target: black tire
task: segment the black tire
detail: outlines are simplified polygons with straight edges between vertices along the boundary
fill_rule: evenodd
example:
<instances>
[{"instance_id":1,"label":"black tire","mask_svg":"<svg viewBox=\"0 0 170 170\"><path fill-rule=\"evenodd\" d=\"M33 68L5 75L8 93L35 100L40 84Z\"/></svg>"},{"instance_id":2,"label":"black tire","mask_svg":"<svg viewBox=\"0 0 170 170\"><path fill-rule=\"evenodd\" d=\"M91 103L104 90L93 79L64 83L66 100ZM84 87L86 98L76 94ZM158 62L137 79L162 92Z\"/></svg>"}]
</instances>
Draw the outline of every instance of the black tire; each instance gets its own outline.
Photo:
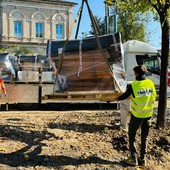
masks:
<instances>
[{"instance_id":1,"label":"black tire","mask_svg":"<svg viewBox=\"0 0 170 170\"><path fill-rule=\"evenodd\" d=\"M37 103L19 103L17 104L18 106L21 110L34 110L38 108L39 104Z\"/></svg>"}]
</instances>

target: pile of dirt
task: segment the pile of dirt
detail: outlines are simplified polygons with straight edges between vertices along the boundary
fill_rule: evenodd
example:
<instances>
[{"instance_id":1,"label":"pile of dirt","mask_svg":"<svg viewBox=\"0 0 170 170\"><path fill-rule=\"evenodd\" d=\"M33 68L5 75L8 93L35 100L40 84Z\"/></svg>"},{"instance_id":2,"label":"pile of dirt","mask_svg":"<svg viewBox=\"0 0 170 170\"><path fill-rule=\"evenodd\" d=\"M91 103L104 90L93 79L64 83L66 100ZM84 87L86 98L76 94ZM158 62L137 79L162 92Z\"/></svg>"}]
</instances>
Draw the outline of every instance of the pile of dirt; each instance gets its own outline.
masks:
<instances>
[{"instance_id":1,"label":"pile of dirt","mask_svg":"<svg viewBox=\"0 0 170 170\"><path fill-rule=\"evenodd\" d=\"M85 169L90 170L104 170L102 169L111 170L137 170L144 169L144 167L131 167L126 165L123 161L129 155L128 146L128 140L127 131L123 129L120 123L120 113L116 110L77 110L75 111L15 111L1 112L0 127L0 169L22 170L31 169L40 170L57 169L70 170L74 169L83 170ZM153 116L152 125L149 137L148 150L147 165L145 169L152 170L164 170L170 168L170 117L167 115L166 128L160 130L156 129L156 118ZM138 134L137 139L137 145L140 145L140 139Z\"/></svg>"}]
</instances>

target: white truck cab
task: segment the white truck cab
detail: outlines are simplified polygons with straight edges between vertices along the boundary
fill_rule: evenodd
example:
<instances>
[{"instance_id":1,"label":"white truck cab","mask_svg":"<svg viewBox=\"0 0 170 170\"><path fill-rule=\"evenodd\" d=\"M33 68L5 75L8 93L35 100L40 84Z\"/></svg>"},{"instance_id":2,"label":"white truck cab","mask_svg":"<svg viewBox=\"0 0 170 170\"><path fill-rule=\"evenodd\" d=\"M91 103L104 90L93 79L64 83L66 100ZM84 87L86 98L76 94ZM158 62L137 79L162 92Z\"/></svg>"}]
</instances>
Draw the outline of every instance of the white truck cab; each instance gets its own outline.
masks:
<instances>
[{"instance_id":1,"label":"white truck cab","mask_svg":"<svg viewBox=\"0 0 170 170\"><path fill-rule=\"evenodd\" d=\"M140 41L135 40L131 40L124 43L123 42L124 56L124 60L125 70L127 74L127 80L128 84L129 84L135 80L133 69L136 65L138 65L142 64L146 65L148 72L146 76L153 81L157 89L159 86L160 82L160 78L161 60L160 55L158 51L155 48L148 44Z\"/></svg>"}]
</instances>

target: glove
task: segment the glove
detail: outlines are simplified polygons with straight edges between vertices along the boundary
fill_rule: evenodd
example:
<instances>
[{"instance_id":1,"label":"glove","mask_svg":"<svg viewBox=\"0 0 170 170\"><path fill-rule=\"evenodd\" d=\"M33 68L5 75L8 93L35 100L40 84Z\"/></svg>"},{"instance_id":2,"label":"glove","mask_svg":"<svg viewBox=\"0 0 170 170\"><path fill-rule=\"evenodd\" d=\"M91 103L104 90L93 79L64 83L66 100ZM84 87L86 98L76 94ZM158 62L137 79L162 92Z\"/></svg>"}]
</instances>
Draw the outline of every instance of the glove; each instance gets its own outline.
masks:
<instances>
[{"instance_id":1,"label":"glove","mask_svg":"<svg viewBox=\"0 0 170 170\"><path fill-rule=\"evenodd\" d=\"M7 95L5 92L4 96L6 97Z\"/></svg>"}]
</instances>

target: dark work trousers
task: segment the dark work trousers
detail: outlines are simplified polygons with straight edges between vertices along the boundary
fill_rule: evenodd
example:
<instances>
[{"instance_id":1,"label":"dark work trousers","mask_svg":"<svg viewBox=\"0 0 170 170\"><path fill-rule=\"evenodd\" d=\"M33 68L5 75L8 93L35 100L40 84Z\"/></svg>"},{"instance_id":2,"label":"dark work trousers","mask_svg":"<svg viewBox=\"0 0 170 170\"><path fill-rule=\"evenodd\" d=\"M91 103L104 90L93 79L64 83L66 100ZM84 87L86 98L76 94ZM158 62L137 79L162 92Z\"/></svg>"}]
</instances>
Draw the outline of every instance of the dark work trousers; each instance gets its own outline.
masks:
<instances>
[{"instance_id":1,"label":"dark work trousers","mask_svg":"<svg viewBox=\"0 0 170 170\"><path fill-rule=\"evenodd\" d=\"M135 157L136 153L137 154L135 146L135 139L137 131L139 128L140 126L141 128L141 141L140 158L143 159L144 159L146 153L147 145L146 147L147 143L147 139L149 132L150 125L150 121L148 121L152 118L151 117L147 118L137 118L131 114L131 118L130 120L128 132L129 138L129 146L130 152L132 157Z\"/></svg>"}]
</instances>

